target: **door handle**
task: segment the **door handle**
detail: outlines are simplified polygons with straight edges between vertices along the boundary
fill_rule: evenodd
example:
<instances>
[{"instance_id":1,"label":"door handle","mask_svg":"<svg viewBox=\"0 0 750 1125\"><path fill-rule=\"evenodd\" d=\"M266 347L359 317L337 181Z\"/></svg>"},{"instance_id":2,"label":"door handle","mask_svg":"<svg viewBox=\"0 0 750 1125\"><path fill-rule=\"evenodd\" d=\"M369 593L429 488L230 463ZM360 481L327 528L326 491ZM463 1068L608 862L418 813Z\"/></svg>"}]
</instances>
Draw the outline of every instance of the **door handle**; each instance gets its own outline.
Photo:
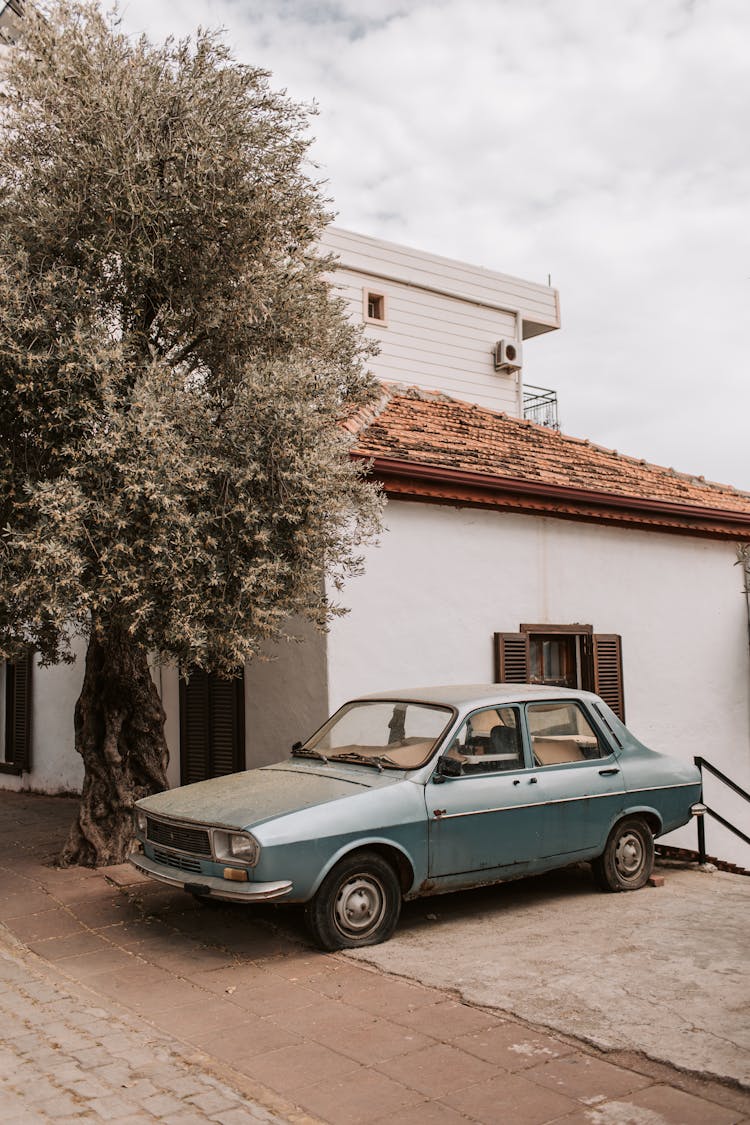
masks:
<instances>
[{"instance_id":1,"label":"door handle","mask_svg":"<svg viewBox=\"0 0 750 1125\"><path fill-rule=\"evenodd\" d=\"M611 767L613 768L600 769L598 773L602 776L608 776L615 775L619 773L619 768L615 767Z\"/></svg>"},{"instance_id":2,"label":"door handle","mask_svg":"<svg viewBox=\"0 0 750 1125\"><path fill-rule=\"evenodd\" d=\"M529 784L537 784L538 782L536 777L531 777L529 780Z\"/></svg>"}]
</instances>

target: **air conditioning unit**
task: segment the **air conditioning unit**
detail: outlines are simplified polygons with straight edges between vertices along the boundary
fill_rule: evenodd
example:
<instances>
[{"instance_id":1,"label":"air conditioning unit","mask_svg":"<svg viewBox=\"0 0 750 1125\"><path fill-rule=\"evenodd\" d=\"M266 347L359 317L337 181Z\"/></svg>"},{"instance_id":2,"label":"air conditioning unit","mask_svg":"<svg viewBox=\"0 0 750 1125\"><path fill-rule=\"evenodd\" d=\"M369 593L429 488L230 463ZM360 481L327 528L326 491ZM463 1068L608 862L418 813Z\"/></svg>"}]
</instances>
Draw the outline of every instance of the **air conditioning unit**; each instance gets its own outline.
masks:
<instances>
[{"instance_id":1,"label":"air conditioning unit","mask_svg":"<svg viewBox=\"0 0 750 1125\"><path fill-rule=\"evenodd\" d=\"M519 340L511 339L502 339L497 342L494 349L494 366L496 371L507 371L512 372L522 369L522 345Z\"/></svg>"}]
</instances>

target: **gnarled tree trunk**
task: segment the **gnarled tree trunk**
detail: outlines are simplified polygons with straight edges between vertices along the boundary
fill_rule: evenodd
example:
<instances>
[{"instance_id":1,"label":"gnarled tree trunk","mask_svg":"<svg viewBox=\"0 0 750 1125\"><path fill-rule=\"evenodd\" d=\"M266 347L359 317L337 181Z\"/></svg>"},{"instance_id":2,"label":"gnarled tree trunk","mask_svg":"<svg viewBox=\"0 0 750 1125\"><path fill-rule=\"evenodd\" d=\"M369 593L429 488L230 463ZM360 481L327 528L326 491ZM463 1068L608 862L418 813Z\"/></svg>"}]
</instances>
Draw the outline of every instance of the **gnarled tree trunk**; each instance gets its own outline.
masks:
<instances>
[{"instance_id":1,"label":"gnarled tree trunk","mask_svg":"<svg viewBox=\"0 0 750 1125\"><path fill-rule=\"evenodd\" d=\"M111 622L99 622L92 630L87 652L83 685L75 710L75 749L83 757L85 772L80 809L60 858L62 865L100 866L124 862L129 852L132 838L132 812L135 801L144 796L167 788L166 769L168 754L163 729L165 714L149 671L146 651L133 641L121 624Z\"/></svg>"}]
</instances>

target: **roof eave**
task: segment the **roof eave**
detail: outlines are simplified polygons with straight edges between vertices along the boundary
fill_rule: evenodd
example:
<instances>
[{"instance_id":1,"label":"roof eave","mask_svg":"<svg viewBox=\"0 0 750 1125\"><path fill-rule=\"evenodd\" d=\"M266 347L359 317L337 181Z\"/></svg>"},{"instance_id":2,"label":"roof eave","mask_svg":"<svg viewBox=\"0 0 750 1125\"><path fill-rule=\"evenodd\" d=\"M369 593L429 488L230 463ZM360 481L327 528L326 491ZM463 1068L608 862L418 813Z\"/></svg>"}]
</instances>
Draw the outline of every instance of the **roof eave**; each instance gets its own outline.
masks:
<instances>
[{"instance_id":1,"label":"roof eave","mask_svg":"<svg viewBox=\"0 0 750 1125\"><path fill-rule=\"evenodd\" d=\"M712 507L650 499L499 476L398 459L370 456L364 451L353 450L351 457L371 461L373 475L382 483L388 497L519 512L574 520L719 539L750 540L750 515Z\"/></svg>"}]
</instances>

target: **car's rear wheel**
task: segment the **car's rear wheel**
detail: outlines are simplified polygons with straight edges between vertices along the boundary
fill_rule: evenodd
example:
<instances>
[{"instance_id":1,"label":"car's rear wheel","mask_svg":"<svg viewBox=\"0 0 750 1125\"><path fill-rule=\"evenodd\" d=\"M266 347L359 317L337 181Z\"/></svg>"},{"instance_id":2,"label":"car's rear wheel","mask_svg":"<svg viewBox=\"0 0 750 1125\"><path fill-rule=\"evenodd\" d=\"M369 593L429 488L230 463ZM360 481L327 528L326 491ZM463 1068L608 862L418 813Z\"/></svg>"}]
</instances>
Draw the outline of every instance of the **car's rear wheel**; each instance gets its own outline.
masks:
<instances>
[{"instance_id":1,"label":"car's rear wheel","mask_svg":"<svg viewBox=\"0 0 750 1125\"><path fill-rule=\"evenodd\" d=\"M313 938L320 948L329 951L377 944L386 940L392 935L400 915L402 895L398 877L392 866L376 852L363 851L344 858L326 876L316 894L305 908L306 920Z\"/></svg>"},{"instance_id":2,"label":"car's rear wheel","mask_svg":"<svg viewBox=\"0 0 750 1125\"><path fill-rule=\"evenodd\" d=\"M644 886L652 873L654 861L654 844L652 832L642 817L629 817L620 822L611 830L603 854L592 862L592 870L598 886L604 891L613 892L636 890Z\"/></svg>"}]
</instances>

